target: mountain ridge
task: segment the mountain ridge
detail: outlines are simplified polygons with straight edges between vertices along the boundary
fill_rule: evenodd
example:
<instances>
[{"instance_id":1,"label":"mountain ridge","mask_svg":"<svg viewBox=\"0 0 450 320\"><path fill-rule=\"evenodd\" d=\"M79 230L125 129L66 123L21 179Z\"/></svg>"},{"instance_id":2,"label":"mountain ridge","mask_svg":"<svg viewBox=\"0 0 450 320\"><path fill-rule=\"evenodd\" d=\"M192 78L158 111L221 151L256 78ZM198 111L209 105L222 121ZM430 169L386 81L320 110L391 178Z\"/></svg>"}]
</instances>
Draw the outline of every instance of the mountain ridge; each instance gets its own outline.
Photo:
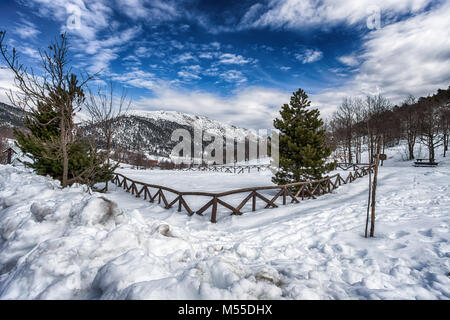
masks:
<instances>
[{"instance_id":1,"label":"mountain ridge","mask_svg":"<svg viewBox=\"0 0 450 320\"><path fill-rule=\"evenodd\" d=\"M143 152L150 155L161 156L165 157L169 156L173 148L179 142L171 140L172 133L177 129L185 129L193 136L195 129L201 128L206 132L217 136L221 136L224 140L228 137L235 137L256 136L251 130L224 123L209 118L205 116L194 115L177 111L171 111L159 110L155 111L137 110L131 110L119 117L116 121L112 142L113 149L122 149L135 152ZM5 126L15 128L23 128L23 124L25 116L22 110L0 102L0 126ZM82 121L79 125L90 133L93 133L92 129ZM203 145L211 143L204 140Z\"/></svg>"}]
</instances>

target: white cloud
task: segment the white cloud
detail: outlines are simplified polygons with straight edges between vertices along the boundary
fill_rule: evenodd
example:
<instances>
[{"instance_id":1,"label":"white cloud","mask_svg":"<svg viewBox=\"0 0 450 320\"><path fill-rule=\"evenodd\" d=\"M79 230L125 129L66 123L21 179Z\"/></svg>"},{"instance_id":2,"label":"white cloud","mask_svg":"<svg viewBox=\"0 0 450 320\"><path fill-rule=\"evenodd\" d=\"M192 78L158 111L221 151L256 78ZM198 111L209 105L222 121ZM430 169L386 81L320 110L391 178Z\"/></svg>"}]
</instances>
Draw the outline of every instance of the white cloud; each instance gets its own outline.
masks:
<instances>
[{"instance_id":1,"label":"white cloud","mask_svg":"<svg viewBox=\"0 0 450 320\"><path fill-rule=\"evenodd\" d=\"M8 92L11 90L15 91L14 80L14 76L12 72L8 69L4 69L2 68L2 64L0 64L0 102L7 103L9 103L9 100L6 95L6 92Z\"/></svg>"},{"instance_id":2,"label":"white cloud","mask_svg":"<svg viewBox=\"0 0 450 320\"><path fill-rule=\"evenodd\" d=\"M105 48L100 51L92 56L89 60L89 63L86 70L93 74L98 73L105 74L109 73L109 66L111 61L113 61L118 58L117 50Z\"/></svg>"},{"instance_id":3,"label":"white cloud","mask_svg":"<svg viewBox=\"0 0 450 320\"><path fill-rule=\"evenodd\" d=\"M322 90L310 95L314 107L319 105L322 115L330 114L345 96L363 95L381 92L395 103L401 101L409 92L419 97L435 92L437 88L447 88L450 82L450 6L448 2L434 7L428 12L423 11L429 1L422 0L352 1L311 1L280 0L269 2L268 6L257 4L242 19L239 28L252 28L267 27L275 29L285 28L296 29L313 26L326 28L341 23L352 25L363 24L368 16L367 8L375 4L381 8L382 28L368 33L359 52L338 57L338 61L350 67L357 67L349 81L339 87ZM165 82L156 78L154 74L137 69L120 75L112 73L113 79L126 85L151 90L154 97L137 100L140 108L160 108L201 114L240 125L257 128L270 126L282 103L287 103L291 92L261 87L243 88L248 80L240 70L223 71L218 64L239 65L248 64L256 60L231 53L232 49L214 42L201 48L201 55L187 52L166 62L183 63L207 59L218 58L217 62L202 70L186 67L179 70L179 76L186 80L207 75L215 76L224 81L237 84L242 89L228 97L197 91L191 91L169 86L177 81ZM110 64L142 31L137 27L121 30L112 20L110 2L105 0L33 0L39 4L38 13L53 17L64 25L68 16L66 8L67 3L81 7L83 25L80 30L70 31L70 35L75 36L75 48L91 70L108 69ZM309 49L295 57L305 64L322 59L323 53L316 49ZM161 14L158 19L173 19L179 11L171 11L172 2L168 2L168 8L161 2L155 2L167 16ZM4 71L0 69L0 94L10 85ZM156 54L142 45L134 52L139 58ZM413 14L408 19L397 22L393 17L404 14ZM124 5L135 2L149 8L145 1L127 0ZM337 75L340 68L334 68ZM282 66L281 71L289 68Z\"/></svg>"},{"instance_id":4,"label":"white cloud","mask_svg":"<svg viewBox=\"0 0 450 320\"><path fill-rule=\"evenodd\" d=\"M61 23L61 27L62 31L66 31L70 34L78 36L85 40L95 40L99 32L111 26L112 9L109 0L31 0L23 3L32 7L36 13L44 17L49 18L51 17ZM76 17L76 20L80 22L76 28L69 27L67 21L68 23L70 17Z\"/></svg>"},{"instance_id":5,"label":"white cloud","mask_svg":"<svg viewBox=\"0 0 450 320\"><path fill-rule=\"evenodd\" d=\"M351 55L347 55L349 56L342 56L337 58L338 61L348 66L354 67L358 65L359 64L358 60L355 56Z\"/></svg>"},{"instance_id":6,"label":"white cloud","mask_svg":"<svg viewBox=\"0 0 450 320\"><path fill-rule=\"evenodd\" d=\"M151 1L143 0L116 0L116 3L121 12L125 14L129 17L134 20L140 19L144 19L149 22L154 22L171 21L179 17L181 13L178 8L175 1L165 0L155 0Z\"/></svg>"},{"instance_id":7,"label":"white cloud","mask_svg":"<svg viewBox=\"0 0 450 320\"><path fill-rule=\"evenodd\" d=\"M171 46L179 50L180 50L184 48L184 45L178 41L176 40L171 40L170 42Z\"/></svg>"},{"instance_id":8,"label":"white cloud","mask_svg":"<svg viewBox=\"0 0 450 320\"><path fill-rule=\"evenodd\" d=\"M375 6L380 8L382 21L389 20L397 15L420 12L429 4L430 0L344 0L340 1L330 0L317 1L313 0L271 0L266 6L259 4L252 6L243 17L237 29L269 27L275 29L285 28L292 29L301 29L307 27L329 28L331 26L341 23L345 23L351 25L364 21L369 17L371 13L368 9Z\"/></svg>"},{"instance_id":9,"label":"white cloud","mask_svg":"<svg viewBox=\"0 0 450 320\"><path fill-rule=\"evenodd\" d=\"M128 55L122 59L123 63L123 64L133 66L138 66L142 64L139 58L133 55Z\"/></svg>"},{"instance_id":10,"label":"white cloud","mask_svg":"<svg viewBox=\"0 0 450 320\"><path fill-rule=\"evenodd\" d=\"M212 59L214 57L214 53L210 52L203 52L205 53L201 53L199 56L199 58L206 59Z\"/></svg>"},{"instance_id":11,"label":"white cloud","mask_svg":"<svg viewBox=\"0 0 450 320\"><path fill-rule=\"evenodd\" d=\"M303 52L303 53L295 55L296 59L300 61L304 64L308 63L312 63L322 59L323 55L323 54L320 50L312 49L308 49Z\"/></svg>"},{"instance_id":12,"label":"white cloud","mask_svg":"<svg viewBox=\"0 0 450 320\"><path fill-rule=\"evenodd\" d=\"M237 55L230 53L225 53L219 56L219 63L222 64L236 64L241 65L246 64L252 61L251 59L246 59L242 56L241 55Z\"/></svg>"},{"instance_id":13,"label":"white cloud","mask_svg":"<svg viewBox=\"0 0 450 320\"><path fill-rule=\"evenodd\" d=\"M147 58L151 56L152 54L152 50L151 48L143 47L138 47L135 52L136 56L143 58Z\"/></svg>"},{"instance_id":14,"label":"white cloud","mask_svg":"<svg viewBox=\"0 0 450 320\"><path fill-rule=\"evenodd\" d=\"M248 80L247 79L240 71L236 70L228 70L220 74L220 76L224 81L232 83L236 83L240 84L245 82Z\"/></svg>"},{"instance_id":15,"label":"white cloud","mask_svg":"<svg viewBox=\"0 0 450 320\"><path fill-rule=\"evenodd\" d=\"M182 54L181 54L173 58L172 59L172 63L184 63L191 60L193 61L197 61L198 59L191 53L187 52Z\"/></svg>"},{"instance_id":16,"label":"white cloud","mask_svg":"<svg viewBox=\"0 0 450 320\"><path fill-rule=\"evenodd\" d=\"M51 18L60 23L61 23L61 32L67 32L72 49L80 55L77 56L83 58L79 65L83 65L91 72L96 72L100 70L109 71L109 64L118 57L118 53L123 50L125 45L140 34L141 28L138 26L120 29L118 24L113 21L113 9L109 0L32 0L25 3L23 3L33 8L36 13L46 18ZM78 21L75 28L69 23L71 17L76 17L74 20Z\"/></svg>"},{"instance_id":17,"label":"white cloud","mask_svg":"<svg viewBox=\"0 0 450 320\"><path fill-rule=\"evenodd\" d=\"M154 90L159 88L158 80L153 73L146 72L141 70L135 67L132 71L120 74L112 74L111 76L112 80L120 82L128 86L132 86L138 88L144 88L150 90Z\"/></svg>"},{"instance_id":18,"label":"white cloud","mask_svg":"<svg viewBox=\"0 0 450 320\"><path fill-rule=\"evenodd\" d=\"M215 42L211 42L209 45L216 50L219 50L221 48L221 44L219 42L213 41Z\"/></svg>"},{"instance_id":19,"label":"white cloud","mask_svg":"<svg viewBox=\"0 0 450 320\"><path fill-rule=\"evenodd\" d=\"M180 77L187 81L194 80L198 80L202 78L199 75L202 69L199 65L192 65L190 66L186 66L182 67L182 70L177 73L179 77Z\"/></svg>"},{"instance_id":20,"label":"white cloud","mask_svg":"<svg viewBox=\"0 0 450 320\"><path fill-rule=\"evenodd\" d=\"M430 11L422 13L400 22L394 23L372 32L365 36L362 53L357 57L361 63L355 76L343 86L323 91L313 96L315 102L326 110L333 110L341 101L342 97L347 96L363 95L380 93L386 96L394 103L400 103L409 93L417 97L433 94L438 88L445 89L450 85L450 18L450 4L448 2Z\"/></svg>"},{"instance_id":21,"label":"white cloud","mask_svg":"<svg viewBox=\"0 0 450 320\"><path fill-rule=\"evenodd\" d=\"M213 67L206 69L203 73L204 75L211 76L218 76L219 74L219 68L215 67Z\"/></svg>"},{"instance_id":22,"label":"white cloud","mask_svg":"<svg viewBox=\"0 0 450 320\"><path fill-rule=\"evenodd\" d=\"M13 29L14 33L18 34L22 39L25 39L34 38L39 34L41 33L36 26L36 25L31 22L26 20L23 18L21 18L19 23L15 25L17 26Z\"/></svg>"},{"instance_id":23,"label":"white cloud","mask_svg":"<svg viewBox=\"0 0 450 320\"><path fill-rule=\"evenodd\" d=\"M201 77L194 73L186 71L179 71L177 74L177 75L185 80L197 80L201 79Z\"/></svg>"},{"instance_id":24,"label":"white cloud","mask_svg":"<svg viewBox=\"0 0 450 320\"><path fill-rule=\"evenodd\" d=\"M257 129L271 128L273 119L277 116L282 104L289 101L289 93L274 89L262 87L249 87L235 93L229 97L223 97L209 93L198 91L191 91L176 89L168 87L161 87L154 91L155 98L144 98L134 101L133 108L148 110L171 110L206 116L221 121L234 125Z\"/></svg>"}]
</instances>

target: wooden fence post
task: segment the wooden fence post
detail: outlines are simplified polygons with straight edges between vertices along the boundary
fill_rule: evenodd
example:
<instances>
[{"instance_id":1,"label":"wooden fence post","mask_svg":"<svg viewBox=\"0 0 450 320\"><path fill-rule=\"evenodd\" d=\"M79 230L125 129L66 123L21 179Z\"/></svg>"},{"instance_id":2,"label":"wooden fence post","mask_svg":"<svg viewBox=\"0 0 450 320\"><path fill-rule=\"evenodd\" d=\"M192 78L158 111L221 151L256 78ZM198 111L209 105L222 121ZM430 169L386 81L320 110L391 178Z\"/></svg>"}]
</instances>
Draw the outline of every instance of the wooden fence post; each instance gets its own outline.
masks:
<instances>
[{"instance_id":1,"label":"wooden fence post","mask_svg":"<svg viewBox=\"0 0 450 320\"><path fill-rule=\"evenodd\" d=\"M371 220L370 237L374 237L375 223L375 205L376 195L377 179L379 163L380 162L381 136L377 136L377 150L375 166L374 173L374 177L372 190L372 194L371 215Z\"/></svg>"},{"instance_id":2,"label":"wooden fence post","mask_svg":"<svg viewBox=\"0 0 450 320\"><path fill-rule=\"evenodd\" d=\"M214 223L218 222L217 221L217 197L215 197L213 198L212 207L211 222Z\"/></svg>"}]
</instances>

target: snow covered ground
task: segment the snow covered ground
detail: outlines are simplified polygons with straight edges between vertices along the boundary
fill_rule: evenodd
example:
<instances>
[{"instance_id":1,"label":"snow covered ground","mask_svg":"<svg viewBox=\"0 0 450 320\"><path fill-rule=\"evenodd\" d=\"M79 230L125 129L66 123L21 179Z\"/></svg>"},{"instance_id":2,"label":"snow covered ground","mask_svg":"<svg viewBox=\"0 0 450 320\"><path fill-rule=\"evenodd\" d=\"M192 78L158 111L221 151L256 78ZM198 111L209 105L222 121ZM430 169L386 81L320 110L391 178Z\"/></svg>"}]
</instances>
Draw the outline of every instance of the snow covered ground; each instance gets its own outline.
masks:
<instances>
[{"instance_id":1,"label":"snow covered ground","mask_svg":"<svg viewBox=\"0 0 450 320\"><path fill-rule=\"evenodd\" d=\"M450 160L439 159L441 163L437 168L413 168L410 163L401 161L401 146L388 151L389 158L381 169L377 197L376 238L368 239L363 238L366 212L368 179L362 178L320 198L278 208L245 213L241 217L222 214L217 224L209 223L209 216L189 216L134 197L115 187L109 193L88 195L79 185L61 190L58 183L22 168L0 165L0 299L301 299L450 299ZM245 175L203 172L135 171L124 169L126 175L136 179L170 186L181 184L189 190L234 188L270 184L270 171Z\"/></svg>"},{"instance_id":2,"label":"snow covered ground","mask_svg":"<svg viewBox=\"0 0 450 320\"><path fill-rule=\"evenodd\" d=\"M272 173L270 170L265 170L258 173L256 169L252 169L250 173L238 174L223 172L182 171L173 170L150 170L119 169L116 171L134 180L151 184L161 185L175 189L179 191L194 191L217 192L222 192L228 190L248 187L252 187L274 185L271 181Z\"/></svg>"}]
</instances>

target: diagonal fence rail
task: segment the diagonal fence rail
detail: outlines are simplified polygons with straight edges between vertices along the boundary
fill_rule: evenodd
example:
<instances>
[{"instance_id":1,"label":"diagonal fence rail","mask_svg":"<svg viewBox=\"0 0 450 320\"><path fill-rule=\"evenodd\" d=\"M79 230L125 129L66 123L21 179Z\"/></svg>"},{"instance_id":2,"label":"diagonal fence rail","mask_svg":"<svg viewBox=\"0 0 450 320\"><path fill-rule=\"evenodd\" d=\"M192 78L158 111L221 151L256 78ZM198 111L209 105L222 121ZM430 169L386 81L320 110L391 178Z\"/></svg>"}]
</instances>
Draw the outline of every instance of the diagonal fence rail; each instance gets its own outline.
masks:
<instances>
[{"instance_id":1,"label":"diagonal fence rail","mask_svg":"<svg viewBox=\"0 0 450 320\"><path fill-rule=\"evenodd\" d=\"M244 188L217 193L203 192L182 192L165 186L150 184L133 180L119 173L115 173L112 182L138 198L142 198L153 203L163 204L166 209L172 208L176 205L179 212L184 209L191 217L194 213L202 216L207 210L211 208L211 222L217 222L218 208L220 206L230 210L232 215L241 215L244 211L244 207L251 205L251 211L257 211L257 204L263 203L264 209L271 208L276 208L280 205L285 205L289 203L298 203L306 199L314 199L319 196L329 193L338 188L340 185L350 183L366 175L374 170L374 165L366 164L353 165L341 164L337 166L343 170L354 169L344 178L340 173L318 180L279 185ZM206 198L207 202L195 211L188 203L188 197L199 197ZM234 196L234 203L226 198L231 196Z\"/></svg>"}]
</instances>

